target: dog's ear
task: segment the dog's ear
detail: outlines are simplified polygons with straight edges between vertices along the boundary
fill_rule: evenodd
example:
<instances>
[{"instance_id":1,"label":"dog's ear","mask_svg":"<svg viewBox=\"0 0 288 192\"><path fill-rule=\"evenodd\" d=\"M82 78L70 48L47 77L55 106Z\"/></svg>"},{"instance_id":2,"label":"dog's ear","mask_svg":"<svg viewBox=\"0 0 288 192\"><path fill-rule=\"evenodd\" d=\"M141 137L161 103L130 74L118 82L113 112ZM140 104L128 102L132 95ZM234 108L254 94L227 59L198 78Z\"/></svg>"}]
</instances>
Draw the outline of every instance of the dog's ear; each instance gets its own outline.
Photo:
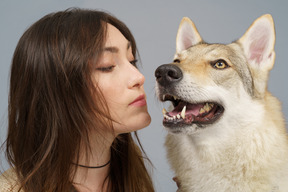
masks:
<instances>
[{"instance_id":1,"label":"dog's ear","mask_svg":"<svg viewBox=\"0 0 288 192\"><path fill-rule=\"evenodd\" d=\"M255 69L269 70L273 68L275 56L274 48L275 40L275 34L274 23L271 15L267 14L256 19L246 32L238 41L242 46L245 55L247 59L250 66Z\"/></svg>"},{"instance_id":2,"label":"dog's ear","mask_svg":"<svg viewBox=\"0 0 288 192\"><path fill-rule=\"evenodd\" d=\"M249 28L246 32L238 41L242 47L249 66L253 74L254 90L254 96L258 98L263 98L267 89L267 84L269 71L273 68L275 57L274 47L275 41L275 34L274 23L271 15L267 14L262 16L255 20L253 24Z\"/></svg>"},{"instance_id":3,"label":"dog's ear","mask_svg":"<svg viewBox=\"0 0 288 192\"><path fill-rule=\"evenodd\" d=\"M179 53L189 48L190 47L199 43L202 41L201 37L198 32L194 24L188 17L184 17L181 22L178 31L176 41L176 53Z\"/></svg>"}]
</instances>

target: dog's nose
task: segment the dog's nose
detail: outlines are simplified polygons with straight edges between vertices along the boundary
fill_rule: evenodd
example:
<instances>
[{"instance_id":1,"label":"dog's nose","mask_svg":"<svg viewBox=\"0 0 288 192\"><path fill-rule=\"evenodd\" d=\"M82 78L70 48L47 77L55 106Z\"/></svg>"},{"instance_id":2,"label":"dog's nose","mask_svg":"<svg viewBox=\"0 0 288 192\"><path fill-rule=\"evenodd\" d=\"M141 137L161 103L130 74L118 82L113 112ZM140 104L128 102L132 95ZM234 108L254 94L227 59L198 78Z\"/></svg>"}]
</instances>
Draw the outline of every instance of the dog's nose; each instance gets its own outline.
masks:
<instances>
[{"instance_id":1,"label":"dog's nose","mask_svg":"<svg viewBox=\"0 0 288 192\"><path fill-rule=\"evenodd\" d=\"M155 76L157 81L160 85L165 86L169 85L173 83L179 82L182 79L183 75L181 69L177 66L173 64L165 64L158 67L155 72Z\"/></svg>"}]
</instances>

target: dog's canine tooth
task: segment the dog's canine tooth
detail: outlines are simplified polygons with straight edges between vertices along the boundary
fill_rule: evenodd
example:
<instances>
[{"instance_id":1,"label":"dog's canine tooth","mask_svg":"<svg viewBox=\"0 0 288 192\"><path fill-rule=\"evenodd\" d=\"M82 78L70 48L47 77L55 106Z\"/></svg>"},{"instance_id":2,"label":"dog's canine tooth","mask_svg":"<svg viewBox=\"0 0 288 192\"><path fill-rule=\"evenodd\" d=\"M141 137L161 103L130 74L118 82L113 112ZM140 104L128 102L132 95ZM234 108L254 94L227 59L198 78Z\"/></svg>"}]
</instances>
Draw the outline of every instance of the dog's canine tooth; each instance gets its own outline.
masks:
<instances>
[{"instance_id":1,"label":"dog's canine tooth","mask_svg":"<svg viewBox=\"0 0 288 192\"><path fill-rule=\"evenodd\" d=\"M176 115L177 119L180 119L181 118L180 114L178 114Z\"/></svg>"},{"instance_id":2,"label":"dog's canine tooth","mask_svg":"<svg viewBox=\"0 0 288 192\"><path fill-rule=\"evenodd\" d=\"M165 108L162 109L162 113L164 116L167 112Z\"/></svg>"},{"instance_id":3,"label":"dog's canine tooth","mask_svg":"<svg viewBox=\"0 0 288 192\"><path fill-rule=\"evenodd\" d=\"M173 96L174 100L175 100L179 99L175 96Z\"/></svg>"},{"instance_id":4,"label":"dog's canine tooth","mask_svg":"<svg viewBox=\"0 0 288 192\"><path fill-rule=\"evenodd\" d=\"M163 95L162 98L163 102L165 99L165 95Z\"/></svg>"},{"instance_id":5,"label":"dog's canine tooth","mask_svg":"<svg viewBox=\"0 0 288 192\"><path fill-rule=\"evenodd\" d=\"M185 119L186 107L187 106L184 106L181 112L181 116L184 120Z\"/></svg>"}]
</instances>

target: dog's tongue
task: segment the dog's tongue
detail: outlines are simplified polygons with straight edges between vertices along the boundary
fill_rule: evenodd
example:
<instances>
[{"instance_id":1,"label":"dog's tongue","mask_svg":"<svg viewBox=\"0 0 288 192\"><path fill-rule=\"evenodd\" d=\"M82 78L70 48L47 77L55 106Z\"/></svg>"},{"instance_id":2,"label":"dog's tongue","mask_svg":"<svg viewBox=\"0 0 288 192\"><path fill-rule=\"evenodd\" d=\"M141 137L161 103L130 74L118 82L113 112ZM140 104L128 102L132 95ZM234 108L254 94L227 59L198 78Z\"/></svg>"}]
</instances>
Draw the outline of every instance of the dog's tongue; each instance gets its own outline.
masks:
<instances>
[{"instance_id":1,"label":"dog's tongue","mask_svg":"<svg viewBox=\"0 0 288 192\"><path fill-rule=\"evenodd\" d=\"M174 116L178 114L180 114L183 109L184 106L186 106L186 113L184 114L188 115L191 114L195 116L198 116L199 114L200 109L205 105L203 104L192 104L185 102L181 102L172 110L174 111L168 112L169 116Z\"/></svg>"}]
</instances>

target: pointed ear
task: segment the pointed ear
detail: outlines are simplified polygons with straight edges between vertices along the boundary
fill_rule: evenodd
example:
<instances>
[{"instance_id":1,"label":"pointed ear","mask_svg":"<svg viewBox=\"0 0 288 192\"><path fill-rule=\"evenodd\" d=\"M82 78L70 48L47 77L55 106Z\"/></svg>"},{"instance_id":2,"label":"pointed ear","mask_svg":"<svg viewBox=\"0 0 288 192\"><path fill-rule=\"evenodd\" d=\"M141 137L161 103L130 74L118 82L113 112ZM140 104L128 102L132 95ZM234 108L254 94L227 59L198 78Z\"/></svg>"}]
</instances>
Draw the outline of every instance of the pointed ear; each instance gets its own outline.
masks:
<instances>
[{"instance_id":1,"label":"pointed ear","mask_svg":"<svg viewBox=\"0 0 288 192\"><path fill-rule=\"evenodd\" d=\"M176 53L179 53L183 51L184 50L188 49L188 48L201 42L202 40L194 24L188 17L184 17L181 22L178 31L176 41Z\"/></svg>"},{"instance_id":2,"label":"pointed ear","mask_svg":"<svg viewBox=\"0 0 288 192\"><path fill-rule=\"evenodd\" d=\"M250 66L255 69L268 70L272 69L274 64L275 54L274 50L275 38L275 34L274 23L271 15L267 14L256 19L246 32L238 41L242 46L246 57Z\"/></svg>"}]
</instances>

